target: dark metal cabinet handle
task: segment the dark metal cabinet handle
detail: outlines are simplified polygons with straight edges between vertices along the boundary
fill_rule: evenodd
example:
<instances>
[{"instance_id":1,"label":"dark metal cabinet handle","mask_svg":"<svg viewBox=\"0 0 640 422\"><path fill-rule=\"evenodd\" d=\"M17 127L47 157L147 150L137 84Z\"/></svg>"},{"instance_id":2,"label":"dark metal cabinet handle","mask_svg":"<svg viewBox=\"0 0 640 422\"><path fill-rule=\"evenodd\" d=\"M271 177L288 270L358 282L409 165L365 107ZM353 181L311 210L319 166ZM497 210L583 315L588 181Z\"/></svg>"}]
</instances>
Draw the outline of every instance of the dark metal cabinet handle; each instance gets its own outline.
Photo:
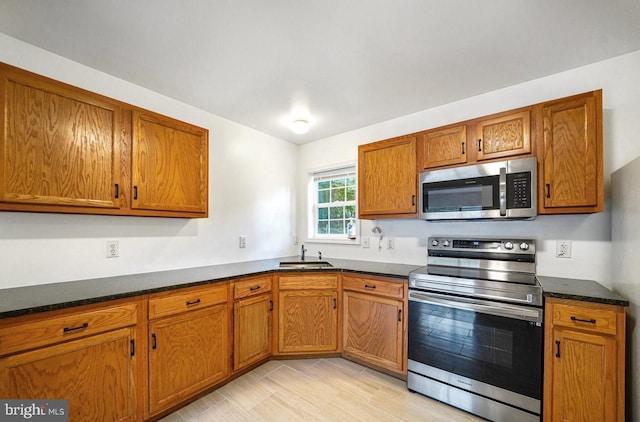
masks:
<instances>
[{"instance_id":1,"label":"dark metal cabinet handle","mask_svg":"<svg viewBox=\"0 0 640 422\"><path fill-rule=\"evenodd\" d=\"M478 151L481 152L482 150L482 140L480 139L478 139Z\"/></svg>"},{"instance_id":2,"label":"dark metal cabinet handle","mask_svg":"<svg viewBox=\"0 0 640 422\"><path fill-rule=\"evenodd\" d=\"M465 153L465 142L462 142L462 155L466 154Z\"/></svg>"},{"instance_id":3,"label":"dark metal cabinet handle","mask_svg":"<svg viewBox=\"0 0 640 422\"><path fill-rule=\"evenodd\" d=\"M157 349L157 338L155 333L153 333L152 336L152 349Z\"/></svg>"},{"instance_id":4,"label":"dark metal cabinet handle","mask_svg":"<svg viewBox=\"0 0 640 422\"><path fill-rule=\"evenodd\" d=\"M550 190L550 184L546 184L545 187L546 185L546 198L550 198L551 197Z\"/></svg>"},{"instance_id":5,"label":"dark metal cabinet handle","mask_svg":"<svg viewBox=\"0 0 640 422\"><path fill-rule=\"evenodd\" d=\"M199 299L197 299L193 301L188 301L186 302L186 306L190 306L200 304L201 300Z\"/></svg>"},{"instance_id":6,"label":"dark metal cabinet handle","mask_svg":"<svg viewBox=\"0 0 640 422\"><path fill-rule=\"evenodd\" d=\"M137 186L134 186L134 198L132 199L137 200L138 198L138 190Z\"/></svg>"},{"instance_id":7,"label":"dark metal cabinet handle","mask_svg":"<svg viewBox=\"0 0 640 422\"><path fill-rule=\"evenodd\" d=\"M333 298L333 309L337 309L337 299L335 298Z\"/></svg>"},{"instance_id":8,"label":"dark metal cabinet handle","mask_svg":"<svg viewBox=\"0 0 640 422\"><path fill-rule=\"evenodd\" d=\"M269 310L270 312L273 311L273 300L269 300Z\"/></svg>"},{"instance_id":9,"label":"dark metal cabinet handle","mask_svg":"<svg viewBox=\"0 0 640 422\"><path fill-rule=\"evenodd\" d=\"M115 186L115 199L118 199L119 197L119 184L116 183Z\"/></svg>"},{"instance_id":10,"label":"dark metal cabinet handle","mask_svg":"<svg viewBox=\"0 0 640 422\"><path fill-rule=\"evenodd\" d=\"M75 327L65 327L63 330L64 333L66 333L81 330L87 328L88 328L89 324L85 322L81 326Z\"/></svg>"},{"instance_id":11,"label":"dark metal cabinet handle","mask_svg":"<svg viewBox=\"0 0 640 422\"><path fill-rule=\"evenodd\" d=\"M596 324L596 319L588 319L590 320L582 319L578 318L574 316L571 316L570 319L575 322L581 322L593 324Z\"/></svg>"},{"instance_id":12,"label":"dark metal cabinet handle","mask_svg":"<svg viewBox=\"0 0 640 422\"><path fill-rule=\"evenodd\" d=\"M416 195L412 195L412 206L415 206L416 204Z\"/></svg>"},{"instance_id":13,"label":"dark metal cabinet handle","mask_svg":"<svg viewBox=\"0 0 640 422\"><path fill-rule=\"evenodd\" d=\"M250 291L256 291L262 288L261 287L260 285L255 285L257 286L252 286L250 287Z\"/></svg>"},{"instance_id":14,"label":"dark metal cabinet handle","mask_svg":"<svg viewBox=\"0 0 640 422\"><path fill-rule=\"evenodd\" d=\"M135 340L132 339L130 340L131 348L130 356L135 356Z\"/></svg>"},{"instance_id":15,"label":"dark metal cabinet handle","mask_svg":"<svg viewBox=\"0 0 640 422\"><path fill-rule=\"evenodd\" d=\"M376 289L376 285L373 285L365 284L365 289Z\"/></svg>"},{"instance_id":16,"label":"dark metal cabinet handle","mask_svg":"<svg viewBox=\"0 0 640 422\"><path fill-rule=\"evenodd\" d=\"M398 322L402 322L402 309L399 309L398 312Z\"/></svg>"},{"instance_id":17,"label":"dark metal cabinet handle","mask_svg":"<svg viewBox=\"0 0 640 422\"><path fill-rule=\"evenodd\" d=\"M556 352L555 357L560 358L560 341L558 340L555 341L556 345Z\"/></svg>"}]
</instances>

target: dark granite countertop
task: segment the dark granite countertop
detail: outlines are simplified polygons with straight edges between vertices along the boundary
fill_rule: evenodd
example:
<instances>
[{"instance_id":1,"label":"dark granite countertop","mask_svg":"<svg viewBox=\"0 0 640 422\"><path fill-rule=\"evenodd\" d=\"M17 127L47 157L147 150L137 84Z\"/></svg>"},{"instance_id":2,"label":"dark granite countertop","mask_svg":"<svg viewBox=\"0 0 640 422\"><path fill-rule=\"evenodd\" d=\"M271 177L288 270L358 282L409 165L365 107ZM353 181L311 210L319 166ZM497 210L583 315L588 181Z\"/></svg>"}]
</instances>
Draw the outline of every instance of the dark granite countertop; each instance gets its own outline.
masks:
<instances>
[{"instance_id":1,"label":"dark granite countertop","mask_svg":"<svg viewBox=\"0 0 640 422\"><path fill-rule=\"evenodd\" d=\"M298 261L298 256L263 260L145 273L22 287L5 289L0 289L0 319L54 310L175 289L224 281L242 277L279 272L303 271L308 272L346 271L365 274L395 277L407 280L410 272L421 266L411 265L327 258L323 260L331 263L333 267L307 269L284 269L279 267L280 261ZM304 262L312 262L318 259L309 257Z\"/></svg>"},{"instance_id":2,"label":"dark granite countertop","mask_svg":"<svg viewBox=\"0 0 640 422\"><path fill-rule=\"evenodd\" d=\"M592 280L588 280L541 276L536 276L542 286L544 296L558 298L592 302L621 306L629 306L629 301L612 291Z\"/></svg>"}]
</instances>

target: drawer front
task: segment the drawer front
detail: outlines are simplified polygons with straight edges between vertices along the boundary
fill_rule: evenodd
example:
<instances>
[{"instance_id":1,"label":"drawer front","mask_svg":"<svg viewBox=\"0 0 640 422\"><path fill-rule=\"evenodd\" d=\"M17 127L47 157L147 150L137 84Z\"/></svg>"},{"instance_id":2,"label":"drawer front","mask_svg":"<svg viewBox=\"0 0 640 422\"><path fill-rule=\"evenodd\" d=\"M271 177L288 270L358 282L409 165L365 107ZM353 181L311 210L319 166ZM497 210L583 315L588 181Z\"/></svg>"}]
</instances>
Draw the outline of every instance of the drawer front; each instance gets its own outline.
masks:
<instances>
[{"instance_id":1,"label":"drawer front","mask_svg":"<svg viewBox=\"0 0 640 422\"><path fill-rule=\"evenodd\" d=\"M308 275L299 275L283 276L279 277L279 290L295 290L299 289L312 290L316 290L337 289L338 285L338 276L336 275L310 274Z\"/></svg>"},{"instance_id":2,"label":"drawer front","mask_svg":"<svg viewBox=\"0 0 640 422\"><path fill-rule=\"evenodd\" d=\"M149 319L155 319L188 311L226 302L228 299L228 283L224 283L203 287L182 289L154 295L149 298Z\"/></svg>"},{"instance_id":3,"label":"drawer front","mask_svg":"<svg viewBox=\"0 0 640 422\"><path fill-rule=\"evenodd\" d=\"M236 281L234 284L234 299L238 299L255 295L260 294L271 291L271 277L266 277L256 278L248 280Z\"/></svg>"},{"instance_id":4,"label":"drawer front","mask_svg":"<svg viewBox=\"0 0 640 422\"><path fill-rule=\"evenodd\" d=\"M0 328L0 355L5 355L48 345L132 325L137 324L137 303L132 303L89 311L77 312L51 318L38 320Z\"/></svg>"},{"instance_id":5,"label":"drawer front","mask_svg":"<svg viewBox=\"0 0 640 422\"><path fill-rule=\"evenodd\" d=\"M616 334L616 329L617 313L612 309L605 305L599 306L585 306L565 304L553 304L553 324L556 325L609 334Z\"/></svg>"},{"instance_id":6,"label":"drawer front","mask_svg":"<svg viewBox=\"0 0 640 422\"><path fill-rule=\"evenodd\" d=\"M396 282L383 280L374 279L349 276L343 276L343 289L348 290L372 294L393 298L400 299L404 299L404 283L400 281Z\"/></svg>"}]
</instances>

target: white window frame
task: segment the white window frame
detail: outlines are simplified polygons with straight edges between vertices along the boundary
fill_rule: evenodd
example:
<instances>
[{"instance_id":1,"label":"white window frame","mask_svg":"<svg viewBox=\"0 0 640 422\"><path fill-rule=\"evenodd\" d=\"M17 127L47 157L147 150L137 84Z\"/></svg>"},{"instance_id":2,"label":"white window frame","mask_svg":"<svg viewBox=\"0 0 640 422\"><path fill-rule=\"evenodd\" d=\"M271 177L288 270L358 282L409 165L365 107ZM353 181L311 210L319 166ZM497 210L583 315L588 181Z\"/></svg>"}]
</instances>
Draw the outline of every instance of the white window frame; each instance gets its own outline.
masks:
<instances>
[{"instance_id":1,"label":"white window frame","mask_svg":"<svg viewBox=\"0 0 640 422\"><path fill-rule=\"evenodd\" d=\"M351 162L326 168L308 170L308 175L307 194L308 192L307 209L307 237L306 242L313 243L357 244L359 245L360 241L360 224L357 217L358 213L358 197L357 174L357 168L355 163ZM317 187L318 177L329 177L342 175L353 174L356 179L356 193L354 201L343 201L332 203L334 205L344 205L342 206L354 205L356 218L354 218L356 234L355 239L349 239L346 234L320 234L316 233L318 217L318 191Z\"/></svg>"}]
</instances>

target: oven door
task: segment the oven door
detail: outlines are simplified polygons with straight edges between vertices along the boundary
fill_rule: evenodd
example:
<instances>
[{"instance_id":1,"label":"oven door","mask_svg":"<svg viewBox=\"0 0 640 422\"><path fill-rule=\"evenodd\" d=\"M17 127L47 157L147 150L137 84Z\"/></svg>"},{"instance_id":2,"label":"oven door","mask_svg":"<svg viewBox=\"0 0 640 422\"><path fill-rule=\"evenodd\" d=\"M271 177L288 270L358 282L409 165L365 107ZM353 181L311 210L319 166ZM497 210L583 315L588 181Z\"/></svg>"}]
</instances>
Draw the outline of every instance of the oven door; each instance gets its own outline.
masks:
<instances>
[{"instance_id":1,"label":"oven door","mask_svg":"<svg viewBox=\"0 0 640 422\"><path fill-rule=\"evenodd\" d=\"M409 292L408 349L409 366L417 372L430 372L424 375L461 389L474 390L472 384L485 387L495 386L497 392L479 391L474 392L505 402L516 401L513 405L540 414L540 408L542 368L543 312L541 308L522 306L413 290ZM503 397L503 390L513 398Z\"/></svg>"}]
</instances>

